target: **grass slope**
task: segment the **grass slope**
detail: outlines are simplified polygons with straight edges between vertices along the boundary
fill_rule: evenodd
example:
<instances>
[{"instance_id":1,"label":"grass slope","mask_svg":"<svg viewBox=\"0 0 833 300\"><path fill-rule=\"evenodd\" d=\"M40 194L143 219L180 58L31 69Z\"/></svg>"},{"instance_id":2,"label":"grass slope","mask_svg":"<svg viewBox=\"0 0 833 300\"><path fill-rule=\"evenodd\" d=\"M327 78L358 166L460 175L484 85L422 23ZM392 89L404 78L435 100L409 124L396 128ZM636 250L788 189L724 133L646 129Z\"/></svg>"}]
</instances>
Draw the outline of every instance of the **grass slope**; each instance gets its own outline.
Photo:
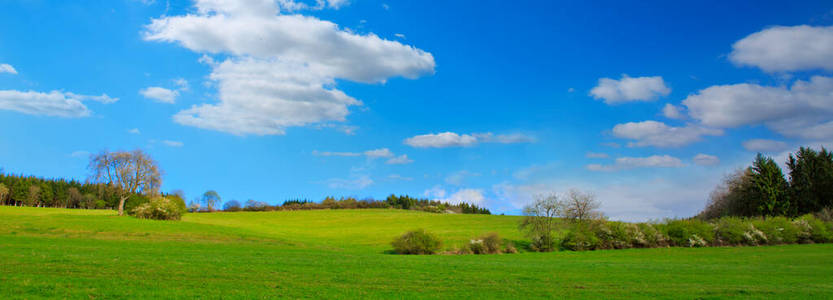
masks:
<instances>
[{"instance_id":1,"label":"grass slope","mask_svg":"<svg viewBox=\"0 0 833 300\"><path fill-rule=\"evenodd\" d=\"M438 233L450 247L487 232L496 232L511 240L523 240L516 228L517 216L446 215L394 210L333 210L288 212L189 214L180 222L151 221L115 216L114 212L33 208L0 207L0 298L275 298L542 298L565 297L602 298L719 298L732 297L755 298L833 298L833 245L799 245L760 247L687 249L680 248L616 250L589 252L526 253L510 255L462 256L407 256L386 254L391 239L407 230L420 227Z\"/></svg>"}]
</instances>

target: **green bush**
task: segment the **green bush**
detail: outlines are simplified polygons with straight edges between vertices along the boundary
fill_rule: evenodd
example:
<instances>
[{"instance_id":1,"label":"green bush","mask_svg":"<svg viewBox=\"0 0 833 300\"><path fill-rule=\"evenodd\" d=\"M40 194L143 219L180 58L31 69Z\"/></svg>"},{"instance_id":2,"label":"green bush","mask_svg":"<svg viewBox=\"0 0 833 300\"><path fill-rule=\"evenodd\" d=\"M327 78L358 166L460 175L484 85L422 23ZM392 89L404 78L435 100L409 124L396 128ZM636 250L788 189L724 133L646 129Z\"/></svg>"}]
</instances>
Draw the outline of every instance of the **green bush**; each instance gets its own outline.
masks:
<instances>
[{"instance_id":1,"label":"green bush","mask_svg":"<svg viewBox=\"0 0 833 300\"><path fill-rule=\"evenodd\" d=\"M811 230L810 238L813 242L818 243L826 243L833 242L833 231L831 231L830 224L826 224L825 222L811 214L807 214L799 218L798 220L802 220L808 224Z\"/></svg>"},{"instance_id":2,"label":"green bush","mask_svg":"<svg viewBox=\"0 0 833 300\"><path fill-rule=\"evenodd\" d=\"M697 219L691 219L689 220L674 220L668 221L662 226L662 230L669 239L671 244L675 246L686 247L701 247L713 244L714 240L714 229L713 225Z\"/></svg>"},{"instance_id":3,"label":"green bush","mask_svg":"<svg viewBox=\"0 0 833 300\"><path fill-rule=\"evenodd\" d=\"M766 219L757 219L753 221L754 227L760 230L767 238L769 244L789 244L796 243L798 239L799 230L792 221L784 217L771 217Z\"/></svg>"},{"instance_id":4,"label":"green bush","mask_svg":"<svg viewBox=\"0 0 833 300\"><path fill-rule=\"evenodd\" d=\"M464 248L468 248L469 252L475 254L496 254L501 252L502 241L497 233L490 233L476 239L472 239Z\"/></svg>"},{"instance_id":5,"label":"green bush","mask_svg":"<svg viewBox=\"0 0 833 300\"><path fill-rule=\"evenodd\" d=\"M563 239L561 245L562 248L575 251L592 250L596 249L599 245L599 238L594 233L588 225L581 223L576 223Z\"/></svg>"},{"instance_id":6,"label":"green bush","mask_svg":"<svg viewBox=\"0 0 833 300\"><path fill-rule=\"evenodd\" d=\"M754 238L748 238L753 236L748 234L750 227L747 221L736 217L723 217L716 221L715 238L716 244L726 246L749 245L756 245L757 243Z\"/></svg>"},{"instance_id":7,"label":"green bush","mask_svg":"<svg viewBox=\"0 0 833 300\"><path fill-rule=\"evenodd\" d=\"M138 206L132 210L133 215L139 218L159 220L180 220L182 215L185 211L181 206L174 201L166 197L158 197L149 200L149 201Z\"/></svg>"},{"instance_id":8,"label":"green bush","mask_svg":"<svg viewBox=\"0 0 833 300\"><path fill-rule=\"evenodd\" d=\"M132 214L135 209L140 206L149 202L150 200L151 199L147 197L142 195L136 194L134 194L129 196L129 198L125 201L124 208L125 212L129 213L127 214Z\"/></svg>"},{"instance_id":9,"label":"green bush","mask_svg":"<svg viewBox=\"0 0 833 300\"><path fill-rule=\"evenodd\" d=\"M597 249L618 249L631 248L633 244L634 234L633 230L628 228L629 227L627 223L613 221L607 222L602 221L596 223L591 226L592 231L598 240Z\"/></svg>"},{"instance_id":10,"label":"green bush","mask_svg":"<svg viewBox=\"0 0 833 300\"><path fill-rule=\"evenodd\" d=\"M410 231L397 238L391 243L396 253L403 254L434 254L441 248L442 244L441 240L437 236L422 229L419 229Z\"/></svg>"},{"instance_id":11,"label":"green bush","mask_svg":"<svg viewBox=\"0 0 833 300\"><path fill-rule=\"evenodd\" d=\"M518 253L518 251L515 246L513 242L507 242L503 251L503 253L512 254Z\"/></svg>"},{"instance_id":12,"label":"green bush","mask_svg":"<svg viewBox=\"0 0 833 300\"><path fill-rule=\"evenodd\" d=\"M657 229L657 227L649 223L640 223L636 225L642 234L645 240L644 247L663 247L668 246L668 237L661 231Z\"/></svg>"}]
</instances>

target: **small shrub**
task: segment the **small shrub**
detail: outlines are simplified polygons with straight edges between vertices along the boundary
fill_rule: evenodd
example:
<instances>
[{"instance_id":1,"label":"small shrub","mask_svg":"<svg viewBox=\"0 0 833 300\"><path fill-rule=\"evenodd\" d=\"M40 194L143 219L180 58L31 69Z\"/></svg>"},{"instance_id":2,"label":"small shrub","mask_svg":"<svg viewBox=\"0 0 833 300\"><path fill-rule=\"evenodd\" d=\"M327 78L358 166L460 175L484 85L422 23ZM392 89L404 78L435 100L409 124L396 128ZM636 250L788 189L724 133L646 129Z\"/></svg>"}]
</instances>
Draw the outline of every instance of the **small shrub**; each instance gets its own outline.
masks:
<instances>
[{"instance_id":1,"label":"small shrub","mask_svg":"<svg viewBox=\"0 0 833 300\"><path fill-rule=\"evenodd\" d=\"M419 229L410 231L397 238L391 243L396 253L403 254L434 254L441 248L442 244L441 240L437 236L422 229Z\"/></svg>"},{"instance_id":2,"label":"small shrub","mask_svg":"<svg viewBox=\"0 0 833 300\"><path fill-rule=\"evenodd\" d=\"M636 225L644 237L645 241L645 247L663 247L668 246L668 239L666 235L662 231L658 230L655 226L649 223L640 223Z\"/></svg>"},{"instance_id":3,"label":"small shrub","mask_svg":"<svg viewBox=\"0 0 833 300\"><path fill-rule=\"evenodd\" d=\"M496 254L501 252L501 247L502 241L497 233L490 233L479 238L470 240L470 243L465 246L471 253L476 254Z\"/></svg>"},{"instance_id":4,"label":"small shrub","mask_svg":"<svg viewBox=\"0 0 833 300\"><path fill-rule=\"evenodd\" d=\"M767 238L768 244L790 244L798 242L798 228L788 219L784 217L771 217L766 219L758 219L753 222L754 227L760 230Z\"/></svg>"},{"instance_id":5,"label":"small shrub","mask_svg":"<svg viewBox=\"0 0 833 300\"><path fill-rule=\"evenodd\" d=\"M567 234L562 241L561 246L565 249L576 251L591 250L597 249L599 242L599 238L590 230L589 226L581 223L576 223Z\"/></svg>"},{"instance_id":6,"label":"small shrub","mask_svg":"<svg viewBox=\"0 0 833 300\"><path fill-rule=\"evenodd\" d=\"M693 246L692 245L691 239L696 235L695 244L699 245L700 239L707 245L714 243L714 234L713 225L697 219L692 219L690 220L672 220L667 222L663 227L664 232L668 237L671 243L676 246L687 247Z\"/></svg>"},{"instance_id":7,"label":"small shrub","mask_svg":"<svg viewBox=\"0 0 833 300\"><path fill-rule=\"evenodd\" d=\"M813 242L818 243L824 243L833 242L833 231L830 230L830 225L810 214L808 214L803 216L798 220L802 220L808 224L811 230L810 238Z\"/></svg>"},{"instance_id":8,"label":"small shrub","mask_svg":"<svg viewBox=\"0 0 833 300\"><path fill-rule=\"evenodd\" d=\"M716 244L727 246L748 245L757 245L756 239L749 233L749 225L742 219L734 217L724 217L716 221L715 238Z\"/></svg>"},{"instance_id":9,"label":"small shrub","mask_svg":"<svg viewBox=\"0 0 833 300\"><path fill-rule=\"evenodd\" d=\"M622 222L606 222L602 221L596 223L591 226L593 233L598 239L597 249L617 249L632 248L632 233L628 233L627 224Z\"/></svg>"},{"instance_id":10,"label":"small shrub","mask_svg":"<svg viewBox=\"0 0 833 300\"><path fill-rule=\"evenodd\" d=\"M135 207L131 212L138 218L161 220L180 220L182 215L184 212L178 203L166 197L158 197L151 199L147 202Z\"/></svg>"},{"instance_id":11,"label":"small shrub","mask_svg":"<svg viewBox=\"0 0 833 300\"><path fill-rule=\"evenodd\" d=\"M829 224L833 223L833 208L829 207L826 207L814 214L816 218L817 218Z\"/></svg>"},{"instance_id":12,"label":"small shrub","mask_svg":"<svg viewBox=\"0 0 833 300\"><path fill-rule=\"evenodd\" d=\"M503 253L512 254L518 253L518 251L515 246L514 243L510 242L507 242L503 251Z\"/></svg>"}]
</instances>

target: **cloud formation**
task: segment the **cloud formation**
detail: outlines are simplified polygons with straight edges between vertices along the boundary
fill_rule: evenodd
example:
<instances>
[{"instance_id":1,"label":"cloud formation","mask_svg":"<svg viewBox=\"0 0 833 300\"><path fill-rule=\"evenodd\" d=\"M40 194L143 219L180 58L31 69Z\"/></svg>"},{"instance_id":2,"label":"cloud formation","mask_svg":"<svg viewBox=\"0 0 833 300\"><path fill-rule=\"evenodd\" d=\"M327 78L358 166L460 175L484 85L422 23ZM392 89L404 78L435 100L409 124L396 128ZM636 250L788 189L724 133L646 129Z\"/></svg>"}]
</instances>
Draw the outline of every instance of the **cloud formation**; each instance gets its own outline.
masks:
<instances>
[{"instance_id":1,"label":"cloud formation","mask_svg":"<svg viewBox=\"0 0 833 300\"><path fill-rule=\"evenodd\" d=\"M753 139L742 142L742 146L749 151L766 153L767 152L779 152L787 149L788 145L784 142L780 141L764 139Z\"/></svg>"},{"instance_id":2,"label":"cloud formation","mask_svg":"<svg viewBox=\"0 0 833 300\"><path fill-rule=\"evenodd\" d=\"M239 1L202 0L195 3L196 13L179 16L165 16L151 21L143 35L146 40L175 43L198 53L216 54L224 60L217 62L210 55L201 60L213 68L209 78L217 84L219 103L205 104L191 107L176 114L173 119L180 124L241 135L265 135L284 134L286 128L333 121L340 122L345 120L351 107L362 103L335 88L337 78L364 83L380 83L392 77L415 78L434 73L434 58L430 53L401 43L380 38L374 34L357 34L340 28L334 23L307 16L279 14L305 8L301 4L290 1L277 2L257 0ZM328 1L329 7L341 7L346 1Z\"/></svg>"},{"instance_id":3,"label":"cloud formation","mask_svg":"<svg viewBox=\"0 0 833 300\"><path fill-rule=\"evenodd\" d=\"M609 165L595 164L590 164L586 166L586 169L593 171L611 171L624 170L638 168L676 168L685 166L680 159L667 155L654 155L647 157L621 157L616 159L614 164Z\"/></svg>"},{"instance_id":4,"label":"cloud formation","mask_svg":"<svg viewBox=\"0 0 833 300\"><path fill-rule=\"evenodd\" d=\"M179 96L179 92L177 91L155 86L151 86L143 89L138 92L146 98L154 100L158 102L167 103L175 103L176 98Z\"/></svg>"},{"instance_id":5,"label":"cloud formation","mask_svg":"<svg viewBox=\"0 0 833 300\"><path fill-rule=\"evenodd\" d=\"M687 145L701 140L703 136L713 136L722 135L723 131L719 129L713 129L692 125L688 125L684 127L677 127L669 126L661 122L648 120L650 121L632 122L615 125L613 129L613 135L619 138L635 140L635 142L629 142L627 146L636 147L646 146L665 147L678 147Z\"/></svg>"},{"instance_id":6,"label":"cloud formation","mask_svg":"<svg viewBox=\"0 0 833 300\"><path fill-rule=\"evenodd\" d=\"M637 101L653 101L662 96L666 96L670 94L671 90L660 76L642 77L630 77L624 74L621 79L617 80L609 78L599 78L597 86L590 90L590 95L596 99L602 99L608 104L614 104Z\"/></svg>"},{"instance_id":7,"label":"cloud formation","mask_svg":"<svg viewBox=\"0 0 833 300\"><path fill-rule=\"evenodd\" d=\"M700 154L695 155L692 160L696 165L705 166L711 166L716 165L720 163L720 159L717 156L705 154L700 153Z\"/></svg>"},{"instance_id":8,"label":"cloud formation","mask_svg":"<svg viewBox=\"0 0 833 300\"><path fill-rule=\"evenodd\" d=\"M46 93L32 91L0 90L0 110L9 110L31 115L56 116L56 117L73 118L86 117L92 114L91 112L82 101L94 101L106 104L112 103L118 101L118 98L112 98L105 94L98 96L82 95L69 92L53 91Z\"/></svg>"},{"instance_id":9,"label":"cloud formation","mask_svg":"<svg viewBox=\"0 0 833 300\"><path fill-rule=\"evenodd\" d=\"M522 143L528 143L536 141L533 137L521 134L500 134L496 135L492 133L459 134L452 132L442 132L442 133L418 135L413 137L407 138L404 143L413 147L422 148L436 148L459 147L468 147L476 145L479 143L499 143L503 144Z\"/></svg>"},{"instance_id":10,"label":"cloud formation","mask_svg":"<svg viewBox=\"0 0 833 300\"><path fill-rule=\"evenodd\" d=\"M819 69L828 70L833 70L833 26L821 27L816 27L805 25L798 26L775 26L752 34L732 44L733 51L729 54L729 60L738 65L757 67L767 72L784 72Z\"/></svg>"},{"instance_id":11,"label":"cloud formation","mask_svg":"<svg viewBox=\"0 0 833 300\"><path fill-rule=\"evenodd\" d=\"M775 131L786 136L807 139L824 139L833 138L833 81L833 77L813 76L809 81L797 80L789 87L777 86L764 86L748 83L711 86L687 97L683 102L691 117L707 126L723 128L763 124Z\"/></svg>"},{"instance_id":12,"label":"cloud formation","mask_svg":"<svg viewBox=\"0 0 833 300\"><path fill-rule=\"evenodd\" d=\"M0 64L0 73L7 73L15 75L18 74L14 67L8 64L2 63L4 64Z\"/></svg>"}]
</instances>

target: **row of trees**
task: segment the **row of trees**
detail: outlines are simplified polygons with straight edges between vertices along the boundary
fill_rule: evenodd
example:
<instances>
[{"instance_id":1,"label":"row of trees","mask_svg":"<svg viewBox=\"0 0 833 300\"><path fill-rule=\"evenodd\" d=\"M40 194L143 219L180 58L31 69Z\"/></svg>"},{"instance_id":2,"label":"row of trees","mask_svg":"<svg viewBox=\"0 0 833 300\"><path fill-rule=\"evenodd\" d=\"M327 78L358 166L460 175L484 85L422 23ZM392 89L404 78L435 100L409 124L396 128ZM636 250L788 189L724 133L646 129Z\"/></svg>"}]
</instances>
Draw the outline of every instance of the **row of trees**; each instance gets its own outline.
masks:
<instances>
[{"instance_id":1,"label":"row of trees","mask_svg":"<svg viewBox=\"0 0 833 300\"><path fill-rule=\"evenodd\" d=\"M99 183L82 183L74 180L38 178L33 176L26 176L0 173L0 204L12 206L53 207L64 208L82 208L86 209L116 207L118 202L119 192L111 186Z\"/></svg>"},{"instance_id":2,"label":"row of trees","mask_svg":"<svg viewBox=\"0 0 833 300\"><path fill-rule=\"evenodd\" d=\"M600 204L592 194L573 189L562 195L554 193L539 196L530 204L526 206L523 211L524 217L518 227L531 239L530 249L537 251L548 252L557 249L557 242L554 234L562 227L563 223L575 227L586 226L586 222L604 219L604 215L599 211Z\"/></svg>"},{"instance_id":3,"label":"row of trees","mask_svg":"<svg viewBox=\"0 0 833 300\"><path fill-rule=\"evenodd\" d=\"M772 158L758 154L750 167L731 174L711 193L709 205L697 216L704 219L712 219L724 216L787 216L792 217L817 212L825 208L833 208L833 153L823 148L819 152L810 148L801 147L796 153L790 154L786 163L789 172L786 177L782 170Z\"/></svg>"},{"instance_id":4,"label":"row of trees","mask_svg":"<svg viewBox=\"0 0 833 300\"><path fill-rule=\"evenodd\" d=\"M488 209L472 204L464 203L452 204L439 201L416 198L405 195L400 196L390 195L384 200L377 200L369 198L359 200L353 197L345 197L337 198L329 196L319 202L315 202L305 199L295 199L287 200L279 205L271 205L267 203L249 199L245 203L235 200L226 201L222 206L222 211L266 211L289 210L336 209L354 209L387 208L428 211L429 212L444 213L448 212L466 214L491 214ZM192 200L189 204L189 211L196 212L208 212L217 211L217 205L223 200L216 191L211 190L206 192L199 198Z\"/></svg>"}]
</instances>

